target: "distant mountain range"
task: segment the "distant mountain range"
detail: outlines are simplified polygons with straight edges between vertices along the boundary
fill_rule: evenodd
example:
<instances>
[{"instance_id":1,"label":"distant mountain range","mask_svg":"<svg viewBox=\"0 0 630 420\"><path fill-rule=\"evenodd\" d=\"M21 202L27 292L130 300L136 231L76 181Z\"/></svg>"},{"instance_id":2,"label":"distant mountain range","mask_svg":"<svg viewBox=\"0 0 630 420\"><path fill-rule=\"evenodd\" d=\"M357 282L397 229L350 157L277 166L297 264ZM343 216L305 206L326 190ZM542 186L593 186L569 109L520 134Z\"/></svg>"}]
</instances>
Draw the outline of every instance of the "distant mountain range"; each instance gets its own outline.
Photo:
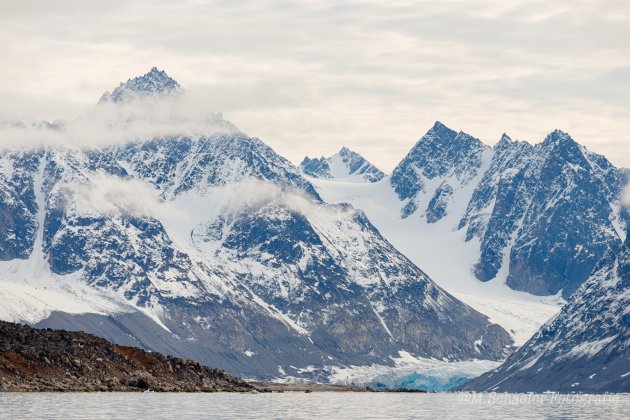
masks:
<instances>
[{"instance_id":1,"label":"distant mountain range","mask_svg":"<svg viewBox=\"0 0 630 420\"><path fill-rule=\"evenodd\" d=\"M505 330L442 289L381 236L364 214L348 205L327 205L298 169L256 138L249 137L215 116L214 125L228 129L198 137L180 135L143 139L89 150L49 147L26 150L6 150L0 153L0 292L0 316L6 320L27 322L36 326L88 331L118 343L189 357L246 377L270 378L289 376L325 379L331 366L388 364L403 351L418 357L450 360L503 359L510 353L513 341ZM100 100L114 106L132 103L137 99L170 100L182 88L164 73L153 69L145 75L128 81ZM355 156L344 151L349 167L356 167ZM358 174L375 173L363 164L358 164Z\"/></svg>"}]
</instances>

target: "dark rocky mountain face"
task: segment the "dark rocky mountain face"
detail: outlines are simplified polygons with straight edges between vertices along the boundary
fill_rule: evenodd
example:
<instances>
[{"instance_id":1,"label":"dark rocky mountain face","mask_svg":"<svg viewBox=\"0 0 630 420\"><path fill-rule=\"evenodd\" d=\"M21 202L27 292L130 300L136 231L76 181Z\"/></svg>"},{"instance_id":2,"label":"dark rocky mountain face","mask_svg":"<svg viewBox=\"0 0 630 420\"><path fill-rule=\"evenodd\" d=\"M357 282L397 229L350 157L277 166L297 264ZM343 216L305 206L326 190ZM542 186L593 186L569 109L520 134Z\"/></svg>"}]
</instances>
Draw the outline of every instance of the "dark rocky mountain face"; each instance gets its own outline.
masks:
<instances>
[{"instance_id":1,"label":"dark rocky mountain face","mask_svg":"<svg viewBox=\"0 0 630 420\"><path fill-rule=\"evenodd\" d=\"M307 155L300 164L300 168L304 174L314 177L319 178L330 178L330 166L327 159L323 157L317 158L309 158Z\"/></svg>"},{"instance_id":2,"label":"dark rocky mountain face","mask_svg":"<svg viewBox=\"0 0 630 420\"><path fill-rule=\"evenodd\" d=\"M392 173L390 181L399 198L407 203L400 212L403 218L414 214L418 209L417 197L421 194L429 194L437 200L446 192L456 186L466 185L474 179L481 167L483 153L488 147L484 145L478 140L462 132L458 133L446 127L441 122L436 122L423 138L417 143ZM429 182L438 179L444 179L436 191L428 191ZM434 206L430 205L427 211L433 214L432 218L437 222Z\"/></svg>"},{"instance_id":3,"label":"dark rocky mountain face","mask_svg":"<svg viewBox=\"0 0 630 420\"><path fill-rule=\"evenodd\" d=\"M0 260L6 261L16 258L27 259L33 248L37 226L35 218L37 207L33 190L34 186L33 174L38 170L38 158L36 154L15 152L9 155L6 160L8 167L3 168L5 172L4 182L0 182Z\"/></svg>"},{"instance_id":4,"label":"dark rocky mountain face","mask_svg":"<svg viewBox=\"0 0 630 420\"><path fill-rule=\"evenodd\" d=\"M561 292L566 299L586 280L597 262L607 251L621 242L623 226L630 221L627 210L621 208L619 201L626 178L623 172L612 165L602 156L589 152L563 132L554 131L541 143L533 146L525 142L514 141L506 135L491 149L468 135L451 130L437 122L395 169L391 177L391 183L402 202L401 217L422 217L429 223L436 223L459 208L466 207L465 213L455 215L460 222L454 228L466 230L466 240L478 239L480 243L478 261L472 269L479 281L494 279L505 264L507 273L506 282L511 288L539 295L552 295Z\"/></svg>"},{"instance_id":5,"label":"dark rocky mountain face","mask_svg":"<svg viewBox=\"0 0 630 420\"><path fill-rule=\"evenodd\" d=\"M241 265L238 279L257 295L284 313L299 314L299 322L316 342L330 349L337 348L344 353L355 353L366 361L374 354L385 354L404 347L413 353L456 360L459 354L475 355L492 353L498 356L510 344L500 326L488 324L485 318L443 291L380 236L365 216L349 207L330 206L319 210L319 217L308 217L276 203L254 210L248 209L240 213L231 221L212 225L215 230L205 233L213 237L221 230L223 247L215 255L216 260L227 261L226 265ZM474 344L481 336L489 338L488 344Z\"/></svg>"},{"instance_id":6,"label":"dark rocky mountain face","mask_svg":"<svg viewBox=\"0 0 630 420\"><path fill-rule=\"evenodd\" d=\"M116 162L128 169L129 174L151 183L162 192L165 198L171 198L197 187L218 186L249 178L257 179L271 182L280 186L286 190L300 190L316 200L320 199L314 188L289 161L278 155L268 146L258 139L249 137L243 134L218 135L195 139L188 137L154 139L149 141L113 147L105 149L103 160Z\"/></svg>"},{"instance_id":7,"label":"dark rocky mountain face","mask_svg":"<svg viewBox=\"0 0 630 420\"><path fill-rule=\"evenodd\" d=\"M191 359L187 360L155 353L149 353L138 348L115 345L101 338L80 332L35 329L27 326L0 321L0 391L140 391L189 392L247 392L254 389L251 385L222 371L205 367Z\"/></svg>"},{"instance_id":8,"label":"dark rocky mountain face","mask_svg":"<svg viewBox=\"0 0 630 420\"><path fill-rule=\"evenodd\" d=\"M628 310L630 303L630 249L627 238L626 243L609 250L596 266L591 276L575 293L557 316L546 324L522 347L512 355L497 369L481 376L465 386L466 390L510 392L541 392L545 391L597 393L610 392L630 392L630 314Z\"/></svg>"}]
</instances>

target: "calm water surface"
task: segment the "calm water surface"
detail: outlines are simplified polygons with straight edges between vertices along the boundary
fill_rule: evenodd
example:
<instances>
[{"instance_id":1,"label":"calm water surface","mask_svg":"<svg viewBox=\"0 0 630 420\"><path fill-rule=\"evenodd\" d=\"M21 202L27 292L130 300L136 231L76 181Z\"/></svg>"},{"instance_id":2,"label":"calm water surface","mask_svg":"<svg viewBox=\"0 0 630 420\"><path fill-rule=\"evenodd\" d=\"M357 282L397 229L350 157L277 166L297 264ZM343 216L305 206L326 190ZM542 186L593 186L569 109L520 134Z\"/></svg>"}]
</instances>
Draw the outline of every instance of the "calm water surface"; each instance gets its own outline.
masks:
<instances>
[{"instance_id":1,"label":"calm water surface","mask_svg":"<svg viewBox=\"0 0 630 420\"><path fill-rule=\"evenodd\" d=\"M575 396L513 394L412 394L336 393L232 394L173 394L151 393L93 393L87 394L37 393L0 393L0 419L154 419L241 418L264 419L275 418L316 419L360 418L364 419L409 418L451 418L455 419L482 418L515 419L561 418L582 419L600 418L613 419L630 419L630 395L598 396L585 395Z\"/></svg>"}]
</instances>

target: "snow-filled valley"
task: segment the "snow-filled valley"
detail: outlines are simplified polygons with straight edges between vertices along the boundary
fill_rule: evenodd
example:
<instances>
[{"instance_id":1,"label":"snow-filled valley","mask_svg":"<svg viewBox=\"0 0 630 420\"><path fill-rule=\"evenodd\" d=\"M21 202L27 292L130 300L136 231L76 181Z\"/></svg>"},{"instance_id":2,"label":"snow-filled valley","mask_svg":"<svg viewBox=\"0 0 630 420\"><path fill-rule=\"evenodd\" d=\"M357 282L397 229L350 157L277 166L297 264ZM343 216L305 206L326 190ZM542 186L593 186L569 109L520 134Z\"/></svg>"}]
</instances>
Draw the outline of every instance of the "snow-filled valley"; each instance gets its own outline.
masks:
<instances>
[{"instance_id":1,"label":"snow-filled valley","mask_svg":"<svg viewBox=\"0 0 630 420\"><path fill-rule=\"evenodd\" d=\"M437 223L429 224L423 219L412 217L400 218L400 202L391 186L389 176L376 183L359 183L325 179L309 178L323 199L332 203L351 203L354 207L363 211L386 239L423 270L443 288L482 313L490 317L491 321L499 324L512 334L516 345L523 345L542 324L559 311L564 300L559 296L535 296L525 292L516 291L505 285L506 272L501 272L493 281L481 282L473 276L472 267L478 257L479 245L476 240L465 242L465 232L456 228L472 191L464 191L460 201L453 203L452 212Z\"/></svg>"}]
</instances>

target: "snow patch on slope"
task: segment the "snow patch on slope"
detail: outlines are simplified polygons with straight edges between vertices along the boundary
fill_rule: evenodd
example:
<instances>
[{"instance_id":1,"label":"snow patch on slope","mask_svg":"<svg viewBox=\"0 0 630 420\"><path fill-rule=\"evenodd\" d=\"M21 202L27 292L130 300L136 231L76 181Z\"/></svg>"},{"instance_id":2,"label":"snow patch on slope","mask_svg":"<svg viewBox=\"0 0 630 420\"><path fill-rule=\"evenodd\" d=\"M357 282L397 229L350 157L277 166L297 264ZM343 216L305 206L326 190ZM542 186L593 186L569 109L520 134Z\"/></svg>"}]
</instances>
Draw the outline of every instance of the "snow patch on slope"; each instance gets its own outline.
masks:
<instances>
[{"instance_id":1,"label":"snow patch on slope","mask_svg":"<svg viewBox=\"0 0 630 420\"><path fill-rule=\"evenodd\" d=\"M55 311L60 311L72 314L92 313L99 314L109 314L127 312L132 312L133 308L113 298L98 293L93 289L80 284L79 281L67 281L67 279L42 283L36 285L15 279L7 280L3 278L0 282L0 319L12 322L23 322L33 324L47 318Z\"/></svg>"}]
</instances>

